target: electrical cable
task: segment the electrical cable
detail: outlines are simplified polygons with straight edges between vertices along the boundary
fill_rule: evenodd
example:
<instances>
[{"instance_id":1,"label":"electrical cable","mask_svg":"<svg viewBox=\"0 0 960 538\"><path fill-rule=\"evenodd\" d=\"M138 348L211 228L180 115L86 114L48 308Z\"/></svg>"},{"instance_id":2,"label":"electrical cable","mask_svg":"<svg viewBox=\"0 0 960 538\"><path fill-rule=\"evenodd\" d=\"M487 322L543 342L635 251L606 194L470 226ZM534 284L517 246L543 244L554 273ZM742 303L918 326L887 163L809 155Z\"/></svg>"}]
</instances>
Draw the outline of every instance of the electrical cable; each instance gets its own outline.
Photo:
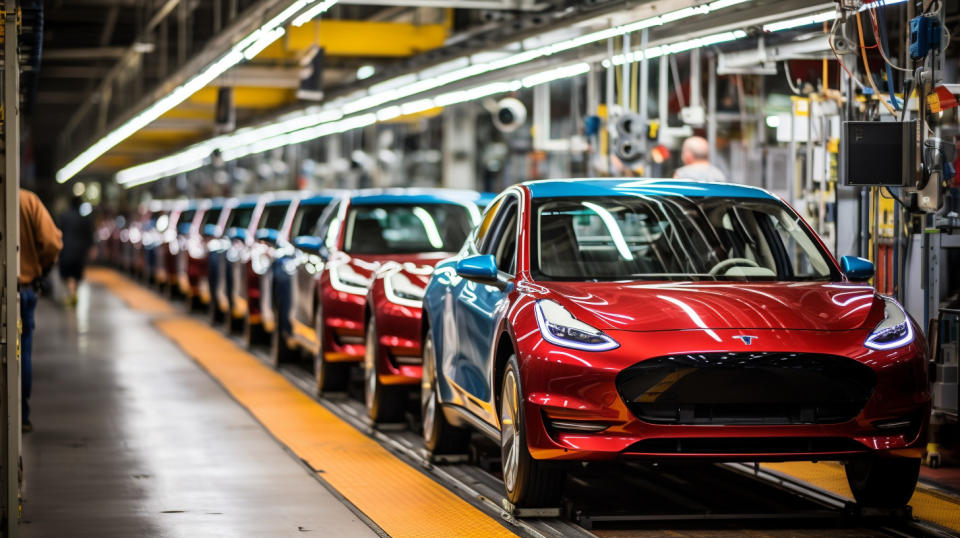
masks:
<instances>
[{"instance_id":1,"label":"electrical cable","mask_svg":"<svg viewBox=\"0 0 960 538\"><path fill-rule=\"evenodd\" d=\"M791 80L790 71L788 60L784 60L783 63L784 71L785 75L789 88L794 94L799 95L801 93L799 88L795 86L793 81Z\"/></svg>"},{"instance_id":2,"label":"electrical cable","mask_svg":"<svg viewBox=\"0 0 960 538\"><path fill-rule=\"evenodd\" d=\"M890 61L884 49L889 47L886 44L886 39L883 39L885 46L881 46L879 50L882 57L888 66L896 70L909 73L912 72L910 69L897 66ZM873 24L874 36L879 44L881 41L880 32L876 15L874 8L870 8L869 10Z\"/></svg>"},{"instance_id":3,"label":"electrical cable","mask_svg":"<svg viewBox=\"0 0 960 538\"><path fill-rule=\"evenodd\" d=\"M836 49L833 41L835 34L835 32L839 19L836 19L830 31L830 35L828 37L828 43L839 64L848 75L851 80L862 90L866 89L864 85L859 79L857 79L845 64Z\"/></svg>"},{"instance_id":4,"label":"electrical cable","mask_svg":"<svg viewBox=\"0 0 960 538\"><path fill-rule=\"evenodd\" d=\"M870 70L866 52L867 48L864 41L861 18L860 19L859 11L855 15L857 24L859 39L861 47L861 53L868 82L869 82L881 104L895 117L897 116L896 111L892 105L881 98L880 92L877 87Z\"/></svg>"},{"instance_id":5,"label":"electrical cable","mask_svg":"<svg viewBox=\"0 0 960 538\"><path fill-rule=\"evenodd\" d=\"M870 12L874 34L881 56L886 63L887 87L890 95L890 99L895 109L899 111L900 107L899 100L896 96L894 75L893 74L893 65L888 59L885 51L889 50L889 43L887 38L885 14L884 10L879 10L879 18L880 24L878 24L878 15L875 9L870 8Z\"/></svg>"}]
</instances>

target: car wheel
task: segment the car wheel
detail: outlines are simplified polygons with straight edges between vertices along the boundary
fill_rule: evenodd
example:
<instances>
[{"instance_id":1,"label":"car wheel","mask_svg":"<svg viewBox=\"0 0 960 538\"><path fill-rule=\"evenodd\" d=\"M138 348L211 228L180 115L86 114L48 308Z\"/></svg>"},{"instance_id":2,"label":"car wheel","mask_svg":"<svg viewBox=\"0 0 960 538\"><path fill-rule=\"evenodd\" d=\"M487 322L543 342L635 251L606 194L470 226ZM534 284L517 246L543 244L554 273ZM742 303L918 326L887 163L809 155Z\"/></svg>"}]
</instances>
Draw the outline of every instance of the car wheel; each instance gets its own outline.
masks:
<instances>
[{"instance_id":1,"label":"car wheel","mask_svg":"<svg viewBox=\"0 0 960 538\"><path fill-rule=\"evenodd\" d=\"M287 335L281 329L279 321L280 317L279 311L275 311L275 318L277 322L275 329L271 334L271 348L270 357L274 367L279 367L282 363L291 361L294 357L294 350L289 347L287 343Z\"/></svg>"},{"instance_id":2,"label":"car wheel","mask_svg":"<svg viewBox=\"0 0 960 538\"><path fill-rule=\"evenodd\" d=\"M315 327L318 345L318 351L314 358L314 364L317 394L321 394L325 392L345 390L349 380L349 363L338 363L325 361L324 324L322 313L318 312L316 316Z\"/></svg>"},{"instance_id":3,"label":"car wheel","mask_svg":"<svg viewBox=\"0 0 960 538\"><path fill-rule=\"evenodd\" d=\"M552 468L536 460L530 455L527 443L523 393L521 389L518 363L515 356L510 356L503 376L500 406L501 438L501 463L504 483L508 500L518 507L553 507L559 505L566 473L560 469Z\"/></svg>"},{"instance_id":4,"label":"car wheel","mask_svg":"<svg viewBox=\"0 0 960 538\"><path fill-rule=\"evenodd\" d=\"M366 328L364 370L365 404L369 418L375 423L390 422L400 422L404 417L405 406L404 398L405 394L401 387L384 386L381 382L376 363L378 352L378 338L375 319L371 318Z\"/></svg>"},{"instance_id":5,"label":"car wheel","mask_svg":"<svg viewBox=\"0 0 960 538\"><path fill-rule=\"evenodd\" d=\"M251 323L250 319L249 312L243 321L243 335L245 344L248 348L252 348L258 345L262 342L264 332L261 325Z\"/></svg>"},{"instance_id":6,"label":"car wheel","mask_svg":"<svg viewBox=\"0 0 960 538\"><path fill-rule=\"evenodd\" d=\"M424 444L429 454L458 454L466 452L470 434L469 430L456 427L448 423L441 407L439 391L437 387L437 375L435 369L436 363L432 332L428 331L424 337L423 348L423 371L421 385L421 412Z\"/></svg>"},{"instance_id":7,"label":"car wheel","mask_svg":"<svg viewBox=\"0 0 960 538\"><path fill-rule=\"evenodd\" d=\"M918 479L921 461L919 458L876 458L852 460L845 465L847 480L855 498L860 505L882 508L899 508L907 505L914 492Z\"/></svg>"}]
</instances>

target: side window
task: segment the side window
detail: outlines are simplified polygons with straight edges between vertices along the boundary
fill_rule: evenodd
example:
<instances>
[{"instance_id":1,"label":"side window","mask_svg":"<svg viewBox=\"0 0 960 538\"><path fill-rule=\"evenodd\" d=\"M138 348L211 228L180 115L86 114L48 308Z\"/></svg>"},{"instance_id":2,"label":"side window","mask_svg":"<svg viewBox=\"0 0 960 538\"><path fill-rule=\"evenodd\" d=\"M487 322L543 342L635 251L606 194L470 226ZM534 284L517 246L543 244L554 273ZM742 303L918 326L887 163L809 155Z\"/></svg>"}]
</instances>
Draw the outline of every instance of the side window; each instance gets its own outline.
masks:
<instances>
[{"instance_id":1,"label":"side window","mask_svg":"<svg viewBox=\"0 0 960 538\"><path fill-rule=\"evenodd\" d=\"M503 203L506 197L502 197L490 205L485 213L481 222L475 234L474 241L478 249L480 249L488 233L491 229L493 222L496 217L498 210Z\"/></svg>"},{"instance_id":2,"label":"side window","mask_svg":"<svg viewBox=\"0 0 960 538\"><path fill-rule=\"evenodd\" d=\"M324 239L324 244L327 249L335 249L340 229L340 215L343 202L340 203L333 203L328 206L317 223L315 235Z\"/></svg>"},{"instance_id":3,"label":"side window","mask_svg":"<svg viewBox=\"0 0 960 538\"><path fill-rule=\"evenodd\" d=\"M515 196L504 197L505 204L494 220L492 226L492 232L487 235L487 240L481 247L481 254L490 254L495 257L498 268L502 271L512 274L516 272L516 261L518 206Z\"/></svg>"}]
</instances>

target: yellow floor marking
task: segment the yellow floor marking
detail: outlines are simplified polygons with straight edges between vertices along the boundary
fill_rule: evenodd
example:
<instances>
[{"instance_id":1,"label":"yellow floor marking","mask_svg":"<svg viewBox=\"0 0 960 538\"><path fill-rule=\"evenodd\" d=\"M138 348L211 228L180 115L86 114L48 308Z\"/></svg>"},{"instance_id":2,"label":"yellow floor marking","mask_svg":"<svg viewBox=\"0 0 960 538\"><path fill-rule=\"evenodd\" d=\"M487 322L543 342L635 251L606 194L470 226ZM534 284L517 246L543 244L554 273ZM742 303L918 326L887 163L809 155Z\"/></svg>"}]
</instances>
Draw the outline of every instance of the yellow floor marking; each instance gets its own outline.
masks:
<instances>
[{"instance_id":1,"label":"yellow floor marking","mask_svg":"<svg viewBox=\"0 0 960 538\"><path fill-rule=\"evenodd\" d=\"M156 294L144 288L120 273L109 269L91 267L86 272L86 277L89 282L107 287L125 302L130 308L150 313L165 314L173 313L174 309L169 303Z\"/></svg>"},{"instance_id":2,"label":"yellow floor marking","mask_svg":"<svg viewBox=\"0 0 960 538\"><path fill-rule=\"evenodd\" d=\"M788 463L768 463L760 464L765 468L786 474L841 496L852 499L852 493L847 483L843 466L835 462L790 462ZM914 516L922 520L928 521L955 531L960 531L960 500L919 486L910 501Z\"/></svg>"},{"instance_id":3,"label":"yellow floor marking","mask_svg":"<svg viewBox=\"0 0 960 538\"><path fill-rule=\"evenodd\" d=\"M513 536L506 528L415 469L397 458L377 443L337 417L297 389L284 378L213 329L191 319L165 318L156 322L157 327L205 368L279 440L314 468L322 470L322 478L391 536Z\"/></svg>"},{"instance_id":4,"label":"yellow floor marking","mask_svg":"<svg viewBox=\"0 0 960 538\"><path fill-rule=\"evenodd\" d=\"M471 536L494 537L515 535L493 519L401 460L297 389L287 380L215 330L193 319L181 317L164 317L156 320L156 326L210 373L281 442L313 468L319 470L323 479L391 536L429 537ZM133 308L159 313L174 312L170 304L115 271L93 268L87 274L91 282L105 286Z\"/></svg>"}]
</instances>

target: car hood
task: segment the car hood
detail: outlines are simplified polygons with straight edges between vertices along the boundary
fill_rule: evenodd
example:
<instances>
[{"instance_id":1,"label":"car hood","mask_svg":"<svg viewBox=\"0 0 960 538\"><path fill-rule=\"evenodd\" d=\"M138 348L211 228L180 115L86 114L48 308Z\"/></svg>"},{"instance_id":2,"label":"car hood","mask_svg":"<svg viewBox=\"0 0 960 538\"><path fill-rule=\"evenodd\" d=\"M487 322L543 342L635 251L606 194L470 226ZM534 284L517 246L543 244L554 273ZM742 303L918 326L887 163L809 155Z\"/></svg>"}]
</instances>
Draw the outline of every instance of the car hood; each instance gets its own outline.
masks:
<instances>
[{"instance_id":1,"label":"car hood","mask_svg":"<svg viewBox=\"0 0 960 538\"><path fill-rule=\"evenodd\" d=\"M631 283L537 282L547 292L543 297L557 300L576 317L603 330L621 330L644 331L696 329L790 329L832 331L842 331L862 327L875 310L883 308L882 301L871 286L837 282L789 282L767 283L724 282L696 283Z\"/></svg>"},{"instance_id":2,"label":"car hood","mask_svg":"<svg viewBox=\"0 0 960 538\"><path fill-rule=\"evenodd\" d=\"M403 271L415 284L425 286L433 271L433 267L442 260L449 257L450 253L387 254L381 255L353 255L347 256L342 254L332 257L331 262L348 263L355 272L365 278L372 278L378 273Z\"/></svg>"}]
</instances>

